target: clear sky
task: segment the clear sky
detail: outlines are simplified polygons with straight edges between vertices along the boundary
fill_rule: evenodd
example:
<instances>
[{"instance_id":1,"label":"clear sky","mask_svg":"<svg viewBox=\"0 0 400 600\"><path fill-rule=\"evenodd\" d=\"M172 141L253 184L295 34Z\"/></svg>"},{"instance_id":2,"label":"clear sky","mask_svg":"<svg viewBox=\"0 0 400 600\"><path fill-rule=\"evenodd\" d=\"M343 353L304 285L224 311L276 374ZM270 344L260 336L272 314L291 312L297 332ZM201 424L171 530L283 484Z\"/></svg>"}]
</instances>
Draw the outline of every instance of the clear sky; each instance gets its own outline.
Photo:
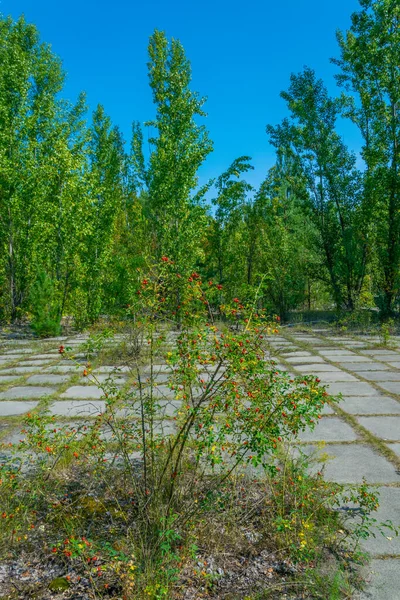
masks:
<instances>
[{"instance_id":1,"label":"clear sky","mask_svg":"<svg viewBox=\"0 0 400 600\"><path fill-rule=\"evenodd\" d=\"M154 115L146 68L148 39L155 28L164 30L168 36L180 39L192 64L193 78L192 88L208 98L206 108L208 116L205 122L214 143L214 151L201 171L201 181L217 176L239 155L252 156L255 169L250 179L256 185L262 181L268 168L274 163L274 150L269 146L265 128L266 123L277 124L286 114L285 104L278 94L288 87L290 72L299 72L305 64L314 69L326 82L332 94L337 93L333 78L336 69L328 60L338 52L334 31L349 28L351 13L359 9L358 0L251 0L247 2L231 0L205 0L195 3L188 0L112 0L0 0L0 13L17 18L23 13L27 20L36 24L43 38L63 60L67 81L64 95L72 101L81 90L85 90L91 110L100 102L129 141L132 120L144 122ZM359 138L350 125L341 125L341 132L352 149L359 150Z\"/></svg>"}]
</instances>

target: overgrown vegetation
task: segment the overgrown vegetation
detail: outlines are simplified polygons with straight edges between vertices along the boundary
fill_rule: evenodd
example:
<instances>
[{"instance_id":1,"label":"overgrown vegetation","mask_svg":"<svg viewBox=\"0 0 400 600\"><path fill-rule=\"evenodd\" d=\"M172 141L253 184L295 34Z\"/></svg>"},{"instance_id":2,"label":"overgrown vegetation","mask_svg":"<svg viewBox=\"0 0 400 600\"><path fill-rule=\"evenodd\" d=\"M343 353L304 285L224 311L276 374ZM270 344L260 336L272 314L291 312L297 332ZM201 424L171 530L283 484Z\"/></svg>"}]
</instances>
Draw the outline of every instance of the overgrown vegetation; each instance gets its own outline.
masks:
<instances>
[{"instance_id":1,"label":"overgrown vegetation","mask_svg":"<svg viewBox=\"0 0 400 600\"><path fill-rule=\"evenodd\" d=\"M278 370L266 356L265 342L277 329L256 306L257 302L243 303L237 298L221 308L226 322L218 327L213 321L210 301L219 290L194 272L184 281L177 265L166 256L149 274L137 273L140 290L129 310L133 318L123 325L128 334L122 346L123 366L130 368L130 385L120 389L116 380L118 370L104 382L100 382L91 362L81 366L83 376L91 378L103 388L105 408L97 417L65 425L43 411L28 414L22 441L13 448L1 468L1 556L3 564L18 559L41 566L43 573L30 587L11 577L6 598L29 592L39 598L61 589L71 599L78 589L101 598L273 598L298 589L309 598L346 598L358 581L353 567L363 559L358 540L370 534L371 514L378 506L377 496L364 485L348 491L323 479L322 470L310 475L306 456L294 457L289 444L305 427L313 427L329 397L316 376L295 377ZM102 353L121 353L107 330L96 333L83 347L90 360ZM348 502L356 503L359 519L349 528L337 508ZM171 330L169 313L180 293L179 332ZM70 349L60 346L60 353L67 356ZM381 526L394 529L389 522Z\"/></svg>"},{"instance_id":2,"label":"overgrown vegetation","mask_svg":"<svg viewBox=\"0 0 400 600\"><path fill-rule=\"evenodd\" d=\"M400 7L397 0L362 0L348 32L338 34L337 82L344 92L333 98L311 68L291 76L288 90L281 93L289 112L281 124L267 126L267 134L276 151L276 161L258 190L250 186L251 157L239 156L219 177L199 188L198 173L213 148L203 121L205 100L191 89L191 68L181 43L156 30L150 38L148 72L156 112L146 152L142 127L134 121L129 151L120 131L99 104L88 123L84 93L74 105L62 99L65 77L60 60L40 38L37 29L23 19L0 18L0 316L3 322L29 321L35 334L46 338L60 334L64 317L72 317L76 330L91 326L92 334L82 349L86 363L78 362L70 349L60 346L59 352L82 367L81 374L102 388L101 409L91 418L77 417L72 425L46 412L44 399L27 417L20 443L8 446L0 470L0 561L10 578L0 599L107 598L116 600L220 598L258 600L269 598L346 599L362 584L357 568L364 559L359 540L369 536L379 497L364 484L349 489L323 480L323 465L316 470L293 442L306 427L313 428L327 402L334 403L315 376L297 377L280 371L268 357L266 342L292 310L335 310L339 332L351 327L369 327L379 312L380 344L390 346L400 299L399 111ZM350 119L363 135L362 165L336 130L339 119ZM102 360L117 366L109 377L95 373ZM382 530L397 532L390 522L379 524ZM128 374L127 381L119 377L119 368Z\"/></svg>"},{"instance_id":3,"label":"overgrown vegetation","mask_svg":"<svg viewBox=\"0 0 400 600\"><path fill-rule=\"evenodd\" d=\"M191 69L181 44L157 30L150 38L148 71L155 109L148 151L143 148L143 130L135 121L129 152L120 132L99 105L88 124L84 95L73 106L61 99L65 76L60 61L40 39L35 27L21 20L1 19L0 134L1 193L0 198L0 316L7 320L33 315L39 335L48 333L62 316L73 315L78 328L94 322L101 314L120 315L136 291L135 269L166 255L176 262L183 276L195 271L224 287L214 300L214 309L237 296L248 300L258 288L260 305L284 319L290 310L332 308L349 311L378 307L383 320L397 315L399 299L399 101L399 8L397 0L362 0L348 32L338 34L339 52L337 81L343 92L337 97L330 97L322 80L308 67L301 73L291 75L289 89L281 94L288 106L288 117L280 125L267 127L268 136L277 153L276 163L257 191L246 180L252 165L249 156L238 157L219 177L199 189L197 172L213 148L204 124L204 100L190 89ZM338 119L350 119L365 141L358 161L337 132ZM52 283L51 326L40 326L41 299L36 290L46 281Z\"/></svg>"}]
</instances>

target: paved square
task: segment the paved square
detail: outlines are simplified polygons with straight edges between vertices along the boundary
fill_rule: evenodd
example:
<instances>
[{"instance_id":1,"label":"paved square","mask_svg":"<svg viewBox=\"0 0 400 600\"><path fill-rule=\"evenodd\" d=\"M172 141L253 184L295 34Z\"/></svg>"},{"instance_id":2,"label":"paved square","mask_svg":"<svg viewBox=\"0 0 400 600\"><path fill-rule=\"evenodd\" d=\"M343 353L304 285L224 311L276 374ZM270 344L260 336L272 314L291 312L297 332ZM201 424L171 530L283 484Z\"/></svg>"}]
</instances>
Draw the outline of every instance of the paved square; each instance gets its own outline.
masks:
<instances>
[{"instance_id":1,"label":"paved square","mask_svg":"<svg viewBox=\"0 0 400 600\"><path fill-rule=\"evenodd\" d=\"M276 365L270 368L317 376L332 395L343 394L343 399L338 405L341 410L356 417L358 423L400 457L400 402L389 394L400 395L400 352L391 348L370 347L380 341L377 337L365 336L360 340L347 335L334 336L330 328L319 328L318 335L287 330L267 340ZM84 427L88 420L105 411L107 406L102 390L91 377L82 377L86 357L79 347L87 336L76 336L70 340L63 338L39 345L28 340L7 345L7 351L0 356L0 429L5 426L3 440L19 442L21 422L17 428L13 418L40 407L39 400L51 394L57 395L60 384L65 391L49 403L51 414L58 417L57 428L66 425L72 431ZM376 516L378 520L392 519L400 521L400 476L395 462L386 458L330 406L326 405L314 430L303 432L296 447L308 453L312 450L335 457L326 463L324 470L325 478L342 483L357 484L366 478L369 483L381 485L381 506ZM177 426L173 418L182 406L181 401L175 399L176 392L165 385L172 370L160 356L160 364L154 366L154 396L159 406L155 429L164 435L176 433ZM400 561L390 559L383 561L374 560L372 566L378 568L371 582L372 600L396 600L396 593L400 599L400 582L397 578ZM108 378L119 386L136 381L135 372L126 366L118 367L111 364L97 367L94 371L100 385L107 384ZM388 555L400 555L400 537L390 541L378 534L376 538L370 538L363 546L375 556ZM140 416L140 406L137 396L132 396L133 401L117 407L116 414L128 424ZM74 347L79 365L74 364L58 353L58 343ZM150 367L143 366L140 374L144 382L150 375ZM388 575L397 582L387 586L384 579ZM295 346L296 341L308 343L307 347ZM111 440L111 433L104 431L104 439ZM327 442L323 450L318 450L322 441ZM200 375L207 381L209 372ZM173 331L169 338L174 339L178 336ZM285 365L280 364L281 356L285 361ZM145 394L150 390L147 382Z\"/></svg>"}]
</instances>

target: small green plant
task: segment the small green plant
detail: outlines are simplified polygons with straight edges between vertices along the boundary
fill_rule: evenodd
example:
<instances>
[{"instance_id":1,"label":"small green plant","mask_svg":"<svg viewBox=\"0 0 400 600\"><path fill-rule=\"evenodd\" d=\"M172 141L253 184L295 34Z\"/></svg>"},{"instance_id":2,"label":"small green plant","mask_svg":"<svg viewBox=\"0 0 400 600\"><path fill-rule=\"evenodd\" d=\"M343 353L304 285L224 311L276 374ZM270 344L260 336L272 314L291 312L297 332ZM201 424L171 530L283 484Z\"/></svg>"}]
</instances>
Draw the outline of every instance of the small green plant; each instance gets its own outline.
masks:
<instances>
[{"instance_id":1,"label":"small green plant","mask_svg":"<svg viewBox=\"0 0 400 600\"><path fill-rule=\"evenodd\" d=\"M391 345L391 337L393 333L394 329L395 323L393 318L387 319L389 320L383 322L380 327L380 336L381 344L386 347Z\"/></svg>"},{"instance_id":2,"label":"small green plant","mask_svg":"<svg viewBox=\"0 0 400 600\"><path fill-rule=\"evenodd\" d=\"M57 301L57 294L53 280L44 272L40 272L37 277L31 289L30 296L30 302L31 312L33 316L31 326L35 333L41 337L47 337L59 335L61 328L61 318Z\"/></svg>"}]
</instances>

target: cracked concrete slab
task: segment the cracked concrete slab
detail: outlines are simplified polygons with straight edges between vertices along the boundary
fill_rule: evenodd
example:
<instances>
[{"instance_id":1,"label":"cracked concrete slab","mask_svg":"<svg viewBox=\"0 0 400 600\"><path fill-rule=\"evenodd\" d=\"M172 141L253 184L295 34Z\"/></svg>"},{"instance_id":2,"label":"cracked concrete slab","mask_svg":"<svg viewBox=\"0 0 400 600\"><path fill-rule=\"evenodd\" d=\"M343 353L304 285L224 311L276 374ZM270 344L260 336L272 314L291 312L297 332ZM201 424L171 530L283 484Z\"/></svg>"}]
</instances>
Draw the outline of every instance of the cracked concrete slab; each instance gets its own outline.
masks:
<instances>
[{"instance_id":1,"label":"cracked concrete slab","mask_svg":"<svg viewBox=\"0 0 400 600\"><path fill-rule=\"evenodd\" d=\"M55 415L65 417L93 417L104 412L106 406L104 401L94 400L95 401L75 400L67 400L63 401L56 401L52 403L49 409L51 415Z\"/></svg>"}]
</instances>

